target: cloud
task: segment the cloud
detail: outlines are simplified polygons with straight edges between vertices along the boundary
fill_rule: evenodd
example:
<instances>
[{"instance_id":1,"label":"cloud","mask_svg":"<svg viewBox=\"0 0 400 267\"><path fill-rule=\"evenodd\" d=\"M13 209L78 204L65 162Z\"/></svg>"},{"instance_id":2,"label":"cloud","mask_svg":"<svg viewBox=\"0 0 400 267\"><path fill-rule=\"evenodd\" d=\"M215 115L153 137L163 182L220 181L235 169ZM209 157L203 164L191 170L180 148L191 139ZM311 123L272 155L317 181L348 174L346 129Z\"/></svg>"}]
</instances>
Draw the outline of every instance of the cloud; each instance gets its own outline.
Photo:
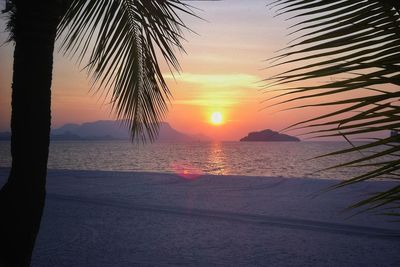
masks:
<instances>
[{"instance_id":1,"label":"cloud","mask_svg":"<svg viewBox=\"0 0 400 267\"><path fill-rule=\"evenodd\" d=\"M173 75L169 74L164 74L164 78L170 80L175 80L179 82L189 83L198 85L202 87L213 88L258 88L260 79L258 76L240 73L234 74L201 74L184 73L180 74Z\"/></svg>"},{"instance_id":2,"label":"cloud","mask_svg":"<svg viewBox=\"0 0 400 267\"><path fill-rule=\"evenodd\" d=\"M227 107L235 105L239 103L239 101L235 100L218 99L214 99L198 98L200 99L196 99L188 100L190 99L182 100L177 100L172 103L182 105L197 106L203 106L222 107Z\"/></svg>"}]
</instances>

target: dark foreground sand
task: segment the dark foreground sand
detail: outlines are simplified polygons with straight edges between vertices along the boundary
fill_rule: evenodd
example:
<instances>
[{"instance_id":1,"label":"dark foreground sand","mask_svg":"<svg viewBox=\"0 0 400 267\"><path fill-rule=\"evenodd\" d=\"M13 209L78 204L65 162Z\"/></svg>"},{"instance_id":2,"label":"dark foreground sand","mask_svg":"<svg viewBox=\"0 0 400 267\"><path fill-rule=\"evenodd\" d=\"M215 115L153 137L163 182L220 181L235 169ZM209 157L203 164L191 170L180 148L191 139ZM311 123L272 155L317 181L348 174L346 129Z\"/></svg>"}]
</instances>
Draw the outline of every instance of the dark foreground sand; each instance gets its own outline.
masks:
<instances>
[{"instance_id":1,"label":"dark foreground sand","mask_svg":"<svg viewBox=\"0 0 400 267\"><path fill-rule=\"evenodd\" d=\"M313 197L321 190L337 182L326 180L271 178L228 176L204 176L190 181L172 174L81 171L50 171L48 181L48 196L42 226L33 258L33 266L92 266L96 267L107 266L400 266L400 223L386 222L387 218L366 213L346 220L350 213L340 214L347 205L369 193L381 190L394 184L387 182L370 182ZM4 181L8 169L0 169L0 184Z\"/></svg>"}]
</instances>

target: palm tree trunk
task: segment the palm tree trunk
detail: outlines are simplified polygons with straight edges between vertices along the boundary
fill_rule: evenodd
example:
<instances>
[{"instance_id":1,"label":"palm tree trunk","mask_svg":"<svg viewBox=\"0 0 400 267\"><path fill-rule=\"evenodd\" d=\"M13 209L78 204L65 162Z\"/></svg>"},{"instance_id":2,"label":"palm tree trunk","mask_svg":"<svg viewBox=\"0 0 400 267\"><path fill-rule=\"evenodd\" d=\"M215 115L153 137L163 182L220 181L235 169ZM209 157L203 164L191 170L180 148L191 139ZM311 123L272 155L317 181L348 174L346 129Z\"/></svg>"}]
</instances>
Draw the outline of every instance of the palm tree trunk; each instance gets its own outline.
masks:
<instances>
[{"instance_id":1,"label":"palm tree trunk","mask_svg":"<svg viewBox=\"0 0 400 267\"><path fill-rule=\"evenodd\" d=\"M16 1L14 66L13 67L12 100L12 107L11 128L12 134L11 143L12 165L8 181L0 192L0 266L29 266L34 245L39 228L45 201L45 189L51 118L50 108L51 98L51 86L53 62L53 53L58 21L57 1Z\"/></svg>"}]
</instances>

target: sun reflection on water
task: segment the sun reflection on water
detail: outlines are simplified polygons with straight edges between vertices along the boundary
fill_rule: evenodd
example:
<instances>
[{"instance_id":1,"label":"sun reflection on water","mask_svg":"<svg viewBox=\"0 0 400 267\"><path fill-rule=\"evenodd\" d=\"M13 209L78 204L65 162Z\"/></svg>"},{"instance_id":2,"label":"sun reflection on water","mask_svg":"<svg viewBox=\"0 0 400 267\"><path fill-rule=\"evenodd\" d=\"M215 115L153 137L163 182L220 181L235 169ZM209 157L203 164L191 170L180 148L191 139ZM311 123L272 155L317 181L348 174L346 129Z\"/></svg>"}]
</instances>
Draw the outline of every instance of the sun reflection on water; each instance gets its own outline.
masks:
<instances>
[{"instance_id":1,"label":"sun reflection on water","mask_svg":"<svg viewBox=\"0 0 400 267\"><path fill-rule=\"evenodd\" d=\"M219 142L214 142L210 147L209 153L208 156L207 168L206 172L211 174L224 175L229 174L229 168L227 164L227 156L225 153L227 152L222 149L222 144Z\"/></svg>"}]
</instances>

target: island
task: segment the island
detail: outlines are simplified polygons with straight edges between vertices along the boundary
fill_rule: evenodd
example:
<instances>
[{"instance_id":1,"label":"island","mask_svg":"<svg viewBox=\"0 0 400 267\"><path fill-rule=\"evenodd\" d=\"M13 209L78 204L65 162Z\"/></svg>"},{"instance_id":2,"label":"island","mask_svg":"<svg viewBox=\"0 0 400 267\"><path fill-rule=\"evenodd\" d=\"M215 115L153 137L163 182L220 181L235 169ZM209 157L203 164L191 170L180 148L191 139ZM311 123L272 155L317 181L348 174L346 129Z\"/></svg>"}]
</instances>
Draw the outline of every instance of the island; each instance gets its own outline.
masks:
<instances>
[{"instance_id":1,"label":"island","mask_svg":"<svg viewBox=\"0 0 400 267\"><path fill-rule=\"evenodd\" d=\"M239 140L242 142L260 141L265 142L299 142L300 140L299 138L292 136L284 134L281 134L272 130L268 129L265 130L257 132L252 132L248 134L249 135Z\"/></svg>"}]
</instances>

